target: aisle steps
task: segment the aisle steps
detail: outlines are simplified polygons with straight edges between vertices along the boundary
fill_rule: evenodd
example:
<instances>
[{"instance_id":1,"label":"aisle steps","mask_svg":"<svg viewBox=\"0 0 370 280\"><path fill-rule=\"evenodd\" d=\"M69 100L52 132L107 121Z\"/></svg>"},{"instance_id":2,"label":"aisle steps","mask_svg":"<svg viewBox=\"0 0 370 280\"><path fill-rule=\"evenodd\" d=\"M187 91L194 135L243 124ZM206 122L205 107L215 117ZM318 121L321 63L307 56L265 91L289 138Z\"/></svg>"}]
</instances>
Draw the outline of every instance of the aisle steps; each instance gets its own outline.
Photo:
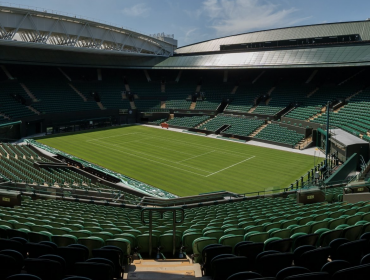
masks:
<instances>
[{"instance_id":1,"label":"aisle steps","mask_svg":"<svg viewBox=\"0 0 370 280\"><path fill-rule=\"evenodd\" d=\"M200 279L209 280L212 278L206 277L202 277L200 265L198 264L193 264L190 260L186 259L173 259L157 260L151 259L153 260L135 260L127 269L123 279L138 279L136 280L147 279L155 280L164 279L170 280L191 279Z\"/></svg>"}]
</instances>

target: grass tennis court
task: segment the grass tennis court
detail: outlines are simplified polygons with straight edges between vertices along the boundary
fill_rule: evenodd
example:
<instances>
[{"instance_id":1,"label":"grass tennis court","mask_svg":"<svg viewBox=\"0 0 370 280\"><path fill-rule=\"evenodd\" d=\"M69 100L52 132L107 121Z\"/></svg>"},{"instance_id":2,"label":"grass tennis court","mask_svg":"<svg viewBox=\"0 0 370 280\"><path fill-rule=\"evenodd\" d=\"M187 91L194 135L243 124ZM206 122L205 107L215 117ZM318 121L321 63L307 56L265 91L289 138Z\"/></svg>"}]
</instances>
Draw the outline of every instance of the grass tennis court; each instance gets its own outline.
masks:
<instances>
[{"instance_id":1,"label":"grass tennis court","mask_svg":"<svg viewBox=\"0 0 370 280\"><path fill-rule=\"evenodd\" d=\"M193 195L201 193L224 190L240 193L252 192L274 187L286 187L314 166L314 157L305 155L215 139L142 126L128 126L122 127L48 137L37 140L40 142L70 154L162 189L180 196Z\"/></svg>"}]
</instances>

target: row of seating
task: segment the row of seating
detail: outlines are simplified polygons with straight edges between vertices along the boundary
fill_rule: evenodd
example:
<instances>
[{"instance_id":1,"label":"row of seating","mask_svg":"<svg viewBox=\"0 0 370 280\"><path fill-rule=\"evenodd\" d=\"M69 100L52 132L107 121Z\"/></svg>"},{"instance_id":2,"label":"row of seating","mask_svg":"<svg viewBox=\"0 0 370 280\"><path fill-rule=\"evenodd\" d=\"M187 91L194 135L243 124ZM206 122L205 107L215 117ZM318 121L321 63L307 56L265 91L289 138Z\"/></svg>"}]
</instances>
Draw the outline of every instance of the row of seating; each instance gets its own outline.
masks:
<instances>
[{"instance_id":1,"label":"row of seating","mask_svg":"<svg viewBox=\"0 0 370 280\"><path fill-rule=\"evenodd\" d=\"M60 280L64 278L70 280L75 279L84 280L88 279L93 280L110 280L123 277L123 267L127 262L127 253L117 246L111 245L105 246L92 250L91 254L86 246L79 244L73 244L66 246L57 246L54 242L44 241L36 243L29 242L21 237L16 237L9 239L0 239L0 259L2 266L0 270L0 279L23 279ZM22 271L39 278L28 278L24 275L15 276L21 273Z\"/></svg>"},{"instance_id":2,"label":"row of seating","mask_svg":"<svg viewBox=\"0 0 370 280\"><path fill-rule=\"evenodd\" d=\"M209 116L204 115L202 116L183 117L176 117L165 122L167 123L167 124L175 126L179 126L187 128L191 128L195 127L200 124L204 122L210 118Z\"/></svg>"},{"instance_id":3,"label":"row of seating","mask_svg":"<svg viewBox=\"0 0 370 280\"><path fill-rule=\"evenodd\" d=\"M291 240L283 240L266 244L261 243L243 242L238 243L234 253L231 247L218 244L211 244L203 248L202 253L203 261L201 267L204 276L211 276L213 280L224 279L231 280L254 279L275 279L279 280L290 279L345 279L350 275L355 279L367 279L370 268L370 263L369 244L370 233L362 236L361 239L351 242L345 239L335 239L328 246L317 248L311 245L303 245L290 252Z\"/></svg>"},{"instance_id":4,"label":"row of seating","mask_svg":"<svg viewBox=\"0 0 370 280\"><path fill-rule=\"evenodd\" d=\"M219 129L223 126L227 125L229 126L226 130L222 131L224 133L242 136L248 136L265 122L263 120L250 118L243 116L223 114L219 114L198 128L210 131L215 131Z\"/></svg>"},{"instance_id":5,"label":"row of seating","mask_svg":"<svg viewBox=\"0 0 370 280\"><path fill-rule=\"evenodd\" d=\"M275 123L270 123L272 124L269 124L264 128L257 134L253 137L260 139L267 140L280 143L287 144L291 146L294 146L299 143L299 142L305 138L303 134L298 133L295 131L288 128Z\"/></svg>"}]
</instances>

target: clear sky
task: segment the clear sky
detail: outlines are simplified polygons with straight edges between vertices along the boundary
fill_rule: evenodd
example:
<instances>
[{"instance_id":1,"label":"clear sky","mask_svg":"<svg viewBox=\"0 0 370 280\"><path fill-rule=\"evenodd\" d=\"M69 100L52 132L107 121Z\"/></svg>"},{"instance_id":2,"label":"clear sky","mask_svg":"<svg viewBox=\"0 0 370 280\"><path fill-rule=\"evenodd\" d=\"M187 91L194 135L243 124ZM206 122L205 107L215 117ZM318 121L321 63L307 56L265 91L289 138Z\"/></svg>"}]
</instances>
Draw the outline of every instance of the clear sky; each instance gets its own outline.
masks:
<instances>
[{"instance_id":1,"label":"clear sky","mask_svg":"<svg viewBox=\"0 0 370 280\"><path fill-rule=\"evenodd\" d=\"M8 0L8 2L0 1L0 5L20 5L37 7L49 10L55 10L113 23L120 26L128 27L146 34L159 33L174 34L181 46L219 37L259 30L291 26L346 21L364 20L370 17L370 0L237 0L13 0Z\"/></svg>"}]
</instances>

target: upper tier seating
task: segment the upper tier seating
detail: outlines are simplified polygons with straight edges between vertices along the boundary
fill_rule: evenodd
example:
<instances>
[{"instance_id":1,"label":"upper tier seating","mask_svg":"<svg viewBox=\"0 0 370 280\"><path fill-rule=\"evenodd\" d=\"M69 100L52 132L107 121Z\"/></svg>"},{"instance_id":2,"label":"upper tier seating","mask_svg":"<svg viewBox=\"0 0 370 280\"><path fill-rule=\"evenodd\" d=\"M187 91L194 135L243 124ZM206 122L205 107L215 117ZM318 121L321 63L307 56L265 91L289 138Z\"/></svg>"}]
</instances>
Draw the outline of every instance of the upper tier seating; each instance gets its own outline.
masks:
<instances>
[{"instance_id":1,"label":"upper tier seating","mask_svg":"<svg viewBox=\"0 0 370 280\"><path fill-rule=\"evenodd\" d=\"M281 143L286 144L293 146L300 142L300 141L304 139L304 135L302 134L297 133L297 132L286 127L281 126L275 123L271 123L273 124L269 124L256 135L253 137L257 138Z\"/></svg>"},{"instance_id":2,"label":"upper tier seating","mask_svg":"<svg viewBox=\"0 0 370 280\"><path fill-rule=\"evenodd\" d=\"M25 99L29 99L29 98L24 91L20 85L18 81L4 81L0 83L0 113L5 115L9 117L10 121L14 121L22 119L22 118L35 115L35 114L25 106L15 100L11 95L16 94L21 96ZM3 119L5 118L0 118Z\"/></svg>"}]
</instances>

